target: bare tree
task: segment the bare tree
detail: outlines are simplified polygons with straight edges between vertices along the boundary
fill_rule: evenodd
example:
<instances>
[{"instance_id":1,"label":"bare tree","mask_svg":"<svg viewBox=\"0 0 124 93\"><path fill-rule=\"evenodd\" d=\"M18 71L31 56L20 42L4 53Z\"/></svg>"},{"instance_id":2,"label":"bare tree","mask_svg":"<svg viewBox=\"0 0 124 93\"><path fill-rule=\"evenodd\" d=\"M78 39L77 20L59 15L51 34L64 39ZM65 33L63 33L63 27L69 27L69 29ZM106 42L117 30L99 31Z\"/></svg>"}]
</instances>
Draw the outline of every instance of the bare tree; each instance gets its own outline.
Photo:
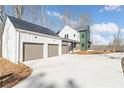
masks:
<instances>
[{"instance_id":1,"label":"bare tree","mask_svg":"<svg viewBox=\"0 0 124 93\"><path fill-rule=\"evenodd\" d=\"M47 17L47 13L46 15L47 10L47 6L43 5L41 7L41 24L42 26L46 26L47 20L48 22Z\"/></svg>"},{"instance_id":2,"label":"bare tree","mask_svg":"<svg viewBox=\"0 0 124 93\"><path fill-rule=\"evenodd\" d=\"M122 50L122 38L120 36L121 32L120 29L117 33L117 35L113 35L114 38L112 43L114 47L114 50L118 52L121 52Z\"/></svg>"},{"instance_id":3,"label":"bare tree","mask_svg":"<svg viewBox=\"0 0 124 93\"><path fill-rule=\"evenodd\" d=\"M62 20L64 24L65 25L69 24L70 19L71 15L70 17L70 13L67 6L66 8L65 6L63 16Z\"/></svg>"},{"instance_id":4,"label":"bare tree","mask_svg":"<svg viewBox=\"0 0 124 93\"><path fill-rule=\"evenodd\" d=\"M5 12L4 14L5 10L4 12L4 6L2 5L0 5L0 20L4 26L6 18L5 16Z\"/></svg>"},{"instance_id":5,"label":"bare tree","mask_svg":"<svg viewBox=\"0 0 124 93\"><path fill-rule=\"evenodd\" d=\"M31 11L32 21L34 23L36 23L37 19L36 8L33 4L31 7Z\"/></svg>"},{"instance_id":6,"label":"bare tree","mask_svg":"<svg viewBox=\"0 0 124 93\"><path fill-rule=\"evenodd\" d=\"M22 19L23 18L24 10L24 6L22 5L15 5L13 6L14 16L17 18Z\"/></svg>"}]
</instances>

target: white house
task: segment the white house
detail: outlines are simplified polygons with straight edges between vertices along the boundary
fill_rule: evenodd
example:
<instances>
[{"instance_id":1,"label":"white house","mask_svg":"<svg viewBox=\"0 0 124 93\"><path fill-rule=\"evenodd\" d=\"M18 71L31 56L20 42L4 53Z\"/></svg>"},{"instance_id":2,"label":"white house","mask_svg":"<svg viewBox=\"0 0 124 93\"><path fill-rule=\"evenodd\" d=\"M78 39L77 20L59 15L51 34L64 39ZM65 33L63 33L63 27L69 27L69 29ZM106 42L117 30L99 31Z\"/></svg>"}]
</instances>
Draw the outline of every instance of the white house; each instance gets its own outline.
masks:
<instances>
[{"instance_id":1,"label":"white house","mask_svg":"<svg viewBox=\"0 0 124 93\"><path fill-rule=\"evenodd\" d=\"M68 25L66 25L58 34L58 36L62 37L66 39L69 39L74 40L79 42L80 40L80 33L79 32Z\"/></svg>"},{"instance_id":2,"label":"white house","mask_svg":"<svg viewBox=\"0 0 124 93\"><path fill-rule=\"evenodd\" d=\"M66 39L66 40L70 40L69 41L68 43L70 44L68 44L69 50L69 51L74 52L72 51L76 51L80 49L80 33L79 32L68 25L66 25L59 33L58 31L58 36L59 36ZM63 42L63 41L62 40L62 42Z\"/></svg>"},{"instance_id":3,"label":"white house","mask_svg":"<svg viewBox=\"0 0 124 93\"><path fill-rule=\"evenodd\" d=\"M56 33L47 28L24 21L10 16L8 16L6 22L5 27L2 38L2 56L15 63L20 63L24 61L33 60L37 59L50 57L55 56L61 55L62 53L62 41L60 37L56 36Z\"/></svg>"}]
</instances>

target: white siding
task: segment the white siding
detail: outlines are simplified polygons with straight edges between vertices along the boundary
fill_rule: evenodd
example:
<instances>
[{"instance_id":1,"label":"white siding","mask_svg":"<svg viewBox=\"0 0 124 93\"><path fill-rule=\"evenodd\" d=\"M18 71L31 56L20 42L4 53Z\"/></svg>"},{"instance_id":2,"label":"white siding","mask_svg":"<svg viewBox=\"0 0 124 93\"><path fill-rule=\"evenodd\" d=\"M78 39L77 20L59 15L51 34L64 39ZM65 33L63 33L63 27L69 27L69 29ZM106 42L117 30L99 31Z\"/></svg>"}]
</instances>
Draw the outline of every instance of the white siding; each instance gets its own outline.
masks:
<instances>
[{"instance_id":1,"label":"white siding","mask_svg":"<svg viewBox=\"0 0 124 93\"><path fill-rule=\"evenodd\" d=\"M61 55L61 46L62 42L61 39L59 39L52 37L47 36L47 37L43 35L38 34L40 35L33 33L26 33L22 31L20 31L20 37L19 35L20 39L20 45L19 46L20 52L19 56L20 55L19 61L22 62L23 60L23 42L39 43L43 43L44 45L44 56L42 57L47 58L48 56L48 44L58 44L59 46L59 55ZM38 38L35 38L36 37Z\"/></svg>"},{"instance_id":2,"label":"white siding","mask_svg":"<svg viewBox=\"0 0 124 93\"><path fill-rule=\"evenodd\" d=\"M67 25L58 33L60 34L57 34L61 37L65 38L65 35L68 34L68 39L79 41L80 41L80 36L79 32L75 30ZM75 37L74 35L75 33Z\"/></svg>"},{"instance_id":3,"label":"white siding","mask_svg":"<svg viewBox=\"0 0 124 93\"><path fill-rule=\"evenodd\" d=\"M7 59L14 63L16 63L16 64L23 61L23 44L24 42L37 43L43 43L44 45L44 54L43 58L47 58L48 56L48 44L58 44L59 46L59 55L63 54L61 53L62 41L61 39L54 36L45 35L38 33L36 33L29 31L24 30L16 29L15 28L9 19L8 17L6 22L4 31L2 39L3 40L2 43L2 56ZM36 37L38 38L35 38Z\"/></svg>"},{"instance_id":4,"label":"white siding","mask_svg":"<svg viewBox=\"0 0 124 93\"><path fill-rule=\"evenodd\" d=\"M16 50L17 52L16 47L16 41L17 37L16 39L17 33L13 25L9 19L8 17L6 22L4 31L2 39L3 40L2 45L2 55L5 59L6 58L14 63L17 63L16 58L17 54L16 56Z\"/></svg>"}]
</instances>

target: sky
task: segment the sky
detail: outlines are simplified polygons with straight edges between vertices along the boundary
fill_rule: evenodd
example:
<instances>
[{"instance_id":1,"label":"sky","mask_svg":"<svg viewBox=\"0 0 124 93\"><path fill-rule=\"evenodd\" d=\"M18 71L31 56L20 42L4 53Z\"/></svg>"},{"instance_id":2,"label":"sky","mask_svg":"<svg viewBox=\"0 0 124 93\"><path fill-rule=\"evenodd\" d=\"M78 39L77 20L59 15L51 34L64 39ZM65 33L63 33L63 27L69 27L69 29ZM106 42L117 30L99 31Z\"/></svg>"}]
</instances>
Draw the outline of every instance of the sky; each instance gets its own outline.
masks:
<instances>
[{"instance_id":1,"label":"sky","mask_svg":"<svg viewBox=\"0 0 124 93\"><path fill-rule=\"evenodd\" d=\"M70 22L70 25L74 27L78 26L80 23L81 22L80 19L81 14L86 13L90 15L90 19L92 20L90 27L91 35L91 42L92 40L93 44L102 45L106 45L112 42L114 34L115 35L117 35L117 33L120 29L121 33L121 38L123 38L124 32L124 6L116 5L117 6L107 5L72 5L65 6L63 5L52 5L50 6L48 5L46 10L47 20L49 20L49 25L50 23L51 27L49 27L49 28L56 32L61 30L63 27L64 26L61 20L66 17L63 14L65 8L67 8L71 15L72 15L69 22ZM24 6L26 7L25 11L24 20L31 22L32 22L31 15L31 6ZM35 6L36 10L37 19L36 24L41 24L41 21L40 16L41 10L40 6ZM12 6L5 6L5 9L6 13L13 16Z\"/></svg>"}]
</instances>

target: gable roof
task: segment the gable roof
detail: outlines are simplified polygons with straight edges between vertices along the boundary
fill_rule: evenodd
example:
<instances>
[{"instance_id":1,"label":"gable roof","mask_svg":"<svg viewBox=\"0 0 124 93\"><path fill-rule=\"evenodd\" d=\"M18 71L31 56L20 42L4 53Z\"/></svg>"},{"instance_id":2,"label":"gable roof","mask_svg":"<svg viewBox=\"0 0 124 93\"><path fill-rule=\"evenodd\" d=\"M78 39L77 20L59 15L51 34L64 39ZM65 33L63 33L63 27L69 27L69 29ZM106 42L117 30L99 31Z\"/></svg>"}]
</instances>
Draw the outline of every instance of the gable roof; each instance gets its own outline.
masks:
<instances>
[{"instance_id":1,"label":"gable roof","mask_svg":"<svg viewBox=\"0 0 124 93\"><path fill-rule=\"evenodd\" d=\"M26 30L39 33L45 34L49 35L56 36L56 33L49 29L45 27L43 27L39 25L34 24L20 19L14 18L16 17L8 16L10 20L11 21L15 28L19 29Z\"/></svg>"}]
</instances>

